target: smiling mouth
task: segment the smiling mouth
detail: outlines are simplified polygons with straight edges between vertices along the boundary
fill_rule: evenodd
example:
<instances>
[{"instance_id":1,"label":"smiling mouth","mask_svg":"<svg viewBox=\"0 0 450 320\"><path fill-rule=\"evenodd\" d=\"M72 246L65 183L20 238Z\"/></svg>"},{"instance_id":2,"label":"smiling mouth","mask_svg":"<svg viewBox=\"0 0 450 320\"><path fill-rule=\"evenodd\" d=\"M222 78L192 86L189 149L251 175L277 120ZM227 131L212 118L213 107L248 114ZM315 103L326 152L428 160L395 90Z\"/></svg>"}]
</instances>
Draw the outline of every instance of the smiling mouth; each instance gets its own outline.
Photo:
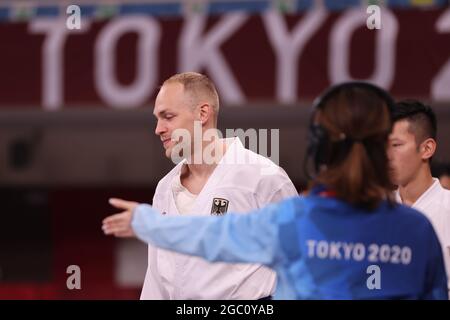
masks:
<instances>
[{"instance_id":1,"label":"smiling mouth","mask_svg":"<svg viewBox=\"0 0 450 320\"><path fill-rule=\"evenodd\" d=\"M165 147L169 146L168 145L171 141L171 139L170 138L162 140L163 146Z\"/></svg>"}]
</instances>

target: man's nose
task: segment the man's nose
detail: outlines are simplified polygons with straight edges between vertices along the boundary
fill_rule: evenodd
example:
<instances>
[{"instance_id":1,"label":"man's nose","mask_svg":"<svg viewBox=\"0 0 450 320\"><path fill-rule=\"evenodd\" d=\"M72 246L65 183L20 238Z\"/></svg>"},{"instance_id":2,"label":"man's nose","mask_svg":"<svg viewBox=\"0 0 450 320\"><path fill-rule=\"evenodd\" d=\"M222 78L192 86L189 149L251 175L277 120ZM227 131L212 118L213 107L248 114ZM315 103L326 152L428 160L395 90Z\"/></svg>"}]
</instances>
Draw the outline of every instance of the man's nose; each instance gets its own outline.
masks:
<instances>
[{"instance_id":1,"label":"man's nose","mask_svg":"<svg viewBox=\"0 0 450 320\"><path fill-rule=\"evenodd\" d=\"M167 131L167 128L161 123L162 122L158 120L157 123L155 130L155 134L157 135L161 135L162 134L166 131Z\"/></svg>"}]
</instances>

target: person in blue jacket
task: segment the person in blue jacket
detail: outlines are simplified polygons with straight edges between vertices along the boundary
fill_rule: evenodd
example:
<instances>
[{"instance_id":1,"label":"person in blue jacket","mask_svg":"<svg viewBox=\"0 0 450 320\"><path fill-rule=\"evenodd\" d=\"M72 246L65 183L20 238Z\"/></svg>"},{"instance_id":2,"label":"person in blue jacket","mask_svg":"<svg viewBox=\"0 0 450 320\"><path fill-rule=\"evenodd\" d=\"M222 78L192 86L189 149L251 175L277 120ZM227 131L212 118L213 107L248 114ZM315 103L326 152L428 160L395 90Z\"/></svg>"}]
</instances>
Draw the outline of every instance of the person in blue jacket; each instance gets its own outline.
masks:
<instances>
[{"instance_id":1,"label":"person in blue jacket","mask_svg":"<svg viewBox=\"0 0 450 320\"><path fill-rule=\"evenodd\" d=\"M227 214L221 217L179 216L164 216L148 205L111 198L110 204L124 211L104 219L102 228L105 234L126 237L135 236L144 241L165 249L202 257L212 262L249 263L264 264L277 272L276 299L447 299L447 281L440 244L432 226L425 216L411 208L393 202L386 149L387 139L392 127L392 111L395 105L388 93L374 85L362 82L349 82L332 87L316 100L311 117L305 171L309 173L312 163L314 171L310 193L303 197L294 197L258 210L258 214Z\"/></svg>"}]
</instances>

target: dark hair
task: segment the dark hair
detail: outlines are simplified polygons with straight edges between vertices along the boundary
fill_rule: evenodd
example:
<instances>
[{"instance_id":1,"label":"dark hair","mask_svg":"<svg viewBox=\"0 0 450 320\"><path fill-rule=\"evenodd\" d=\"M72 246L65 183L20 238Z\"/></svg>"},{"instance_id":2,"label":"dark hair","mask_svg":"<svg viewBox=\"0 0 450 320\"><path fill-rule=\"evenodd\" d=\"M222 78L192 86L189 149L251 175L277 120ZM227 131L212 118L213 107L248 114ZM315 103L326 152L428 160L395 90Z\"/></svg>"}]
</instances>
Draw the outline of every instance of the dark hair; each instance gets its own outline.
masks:
<instances>
[{"instance_id":1,"label":"dark hair","mask_svg":"<svg viewBox=\"0 0 450 320\"><path fill-rule=\"evenodd\" d=\"M327 146L328 159L325 169L319 172L315 183L323 184L333 189L338 197L349 203L369 210L376 208L383 199L391 199L390 192L393 188L388 172L388 161L386 151L387 139L392 128L391 113L392 103L389 95L380 88L367 85L347 85L334 90L332 95L328 95L322 106L316 112L315 121L319 126L323 127L329 136Z\"/></svg>"},{"instance_id":2,"label":"dark hair","mask_svg":"<svg viewBox=\"0 0 450 320\"><path fill-rule=\"evenodd\" d=\"M417 145L429 138L436 140L437 134L437 122L435 114L430 106L426 105L419 101L415 100L404 100L396 103L394 110L393 117L394 122L405 120L409 123L409 131L414 134Z\"/></svg>"}]
</instances>

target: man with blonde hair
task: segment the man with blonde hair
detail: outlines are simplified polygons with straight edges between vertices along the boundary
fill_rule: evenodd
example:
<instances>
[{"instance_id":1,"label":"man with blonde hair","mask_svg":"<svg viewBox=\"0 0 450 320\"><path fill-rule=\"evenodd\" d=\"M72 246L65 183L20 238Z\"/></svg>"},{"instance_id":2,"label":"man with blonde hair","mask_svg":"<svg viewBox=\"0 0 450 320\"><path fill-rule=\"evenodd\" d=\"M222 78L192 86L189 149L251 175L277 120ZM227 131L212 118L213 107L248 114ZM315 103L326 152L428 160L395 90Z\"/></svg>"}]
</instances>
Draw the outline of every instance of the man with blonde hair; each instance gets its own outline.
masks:
<instances>
[{"instance_id":1,"label":"man with blonde hair","mask_svg":"<svg viewBox=\"0 0 450 320\"><path fill-rule=\"evenodd\" d=\"M153 206L163 214L172 215L206 215L221 216L230 211L244 213L261 208L272 202L276 202L298 194L285 171L270 160L244 148L239 138L222 139L217 131L217 120L219 109L219 98L213 82L203 74L189 72L174 75L164 82L157 96L153 113L158 121L155 132L160 138L165 149L165 155L173 160L181 153L182 159L158 184L153 200ZM265 299L273 294L275 287L275 273L262 265L241 264L210 263L200 258L188 256L157 248L149 245L148 256L148 267L140 299ZM119 208L128 201L113 199L110 203ZM209 150L215 161L211 162L205 161L205 150ZM133 235L126 233L117 233L116 236L127 237ZM271 168L272 174L263 174L266 168ZM201 135L196 134L196 127L201 129ZM173 238L177 239L177 234L173 233ZM237 162L236 159L246 160Z\"/></svg>"}]
</instances>

